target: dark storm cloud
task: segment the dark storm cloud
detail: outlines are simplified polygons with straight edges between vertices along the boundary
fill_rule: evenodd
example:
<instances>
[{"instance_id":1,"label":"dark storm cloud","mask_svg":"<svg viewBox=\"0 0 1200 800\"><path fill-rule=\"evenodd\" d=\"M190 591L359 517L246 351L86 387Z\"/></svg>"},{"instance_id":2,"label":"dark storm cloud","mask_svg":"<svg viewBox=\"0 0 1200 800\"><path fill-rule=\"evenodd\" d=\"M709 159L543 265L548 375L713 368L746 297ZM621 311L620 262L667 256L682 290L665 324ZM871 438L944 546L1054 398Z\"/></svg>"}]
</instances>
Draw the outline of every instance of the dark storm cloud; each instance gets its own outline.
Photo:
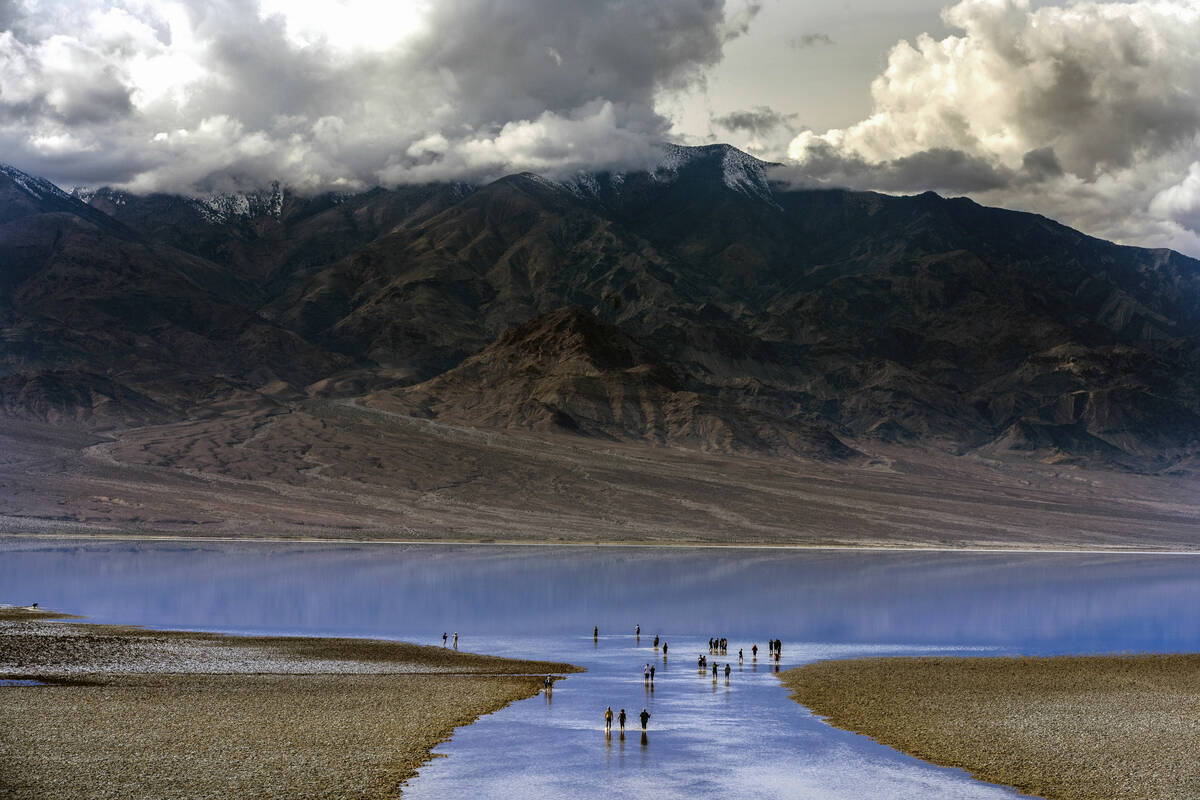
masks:
<instances>
[{"instance_id":1,"label":"dark storm cloud","mask_svg":"<svg viewBox=\"0 0 1200 800\"><path fill-rule=\"evenodd\" d=\"M0 146L6 159L65 183L101 173L136 190L239 186L279 179L301 188L359 188L377 183L453 178L479 178L521 169L548 171L645 163L670 126L656 108L656 95L700 84L730 39L744 34L760 5L712 0L527 0L507 4L488 0L443 0L428 5L426 14L405 38L380 46L316 35L298 39L287 5L278 13L265 13L256 0L173 0L79 4L67 0L1 1L0 12L13 32L0 35Z\"/></svg>"},{"instance_id":2,"label":"dark storm cloud","mask_svg":"<svg viewBox=\"0 0 1200 800\"><path fill-rule=\"evenodd\" d=\"M1053 147L1043 147L1026 152L1022 158L1022 164L1027 176L1035 180L1062 176L1064 172L1055 154Z\"/></svg>"},{"instance_id":3,"label":"dark storm cloud","mask_svg":"<svg viewBox=\"0 0 1200 800\"><path fill-rule=\"evenodd\" d=\"M996 189L1009 185L1014 176L1010 170L958 150L946 149L933 149L881 162L870 162L855 156L845 156L830 145L822 144L813 148L808 159L801 165L789 165L772 170L771 179L800 186L831 186L901 193L914 193L929 190L951 193L969 193Z\"/></svg>"},{"instance_id":4,"label":"dark storm cloud","mask_svg":"<svg viewBox=\"0 0 1200 800\"><path fill-rule=\"evenodd\" d=\"M19 10L17 6L16 0L0 0L0 32L11 30L14 24L19 17Z\"/></svg>"},{"instance_id":5,"label":"dark storm cloud","mask_svg":"<svg viewBox=\"0 0 1200 800\"><path fill-rule=\"evenodd\" d=\"M713 117L713 123L729 131L745 131L757 136L762 136L783 128L787 128L793 125L797 116L796 114L784 114L766 106L758 106L751 109L732 112L725 115Z\"/></svg>"},{"instance_id":6,"label":"dark storm cloud","mask_svg":"<svg viewBox=\"0 0 1200 800\"><path fill-rule=\"evenodd\" d=\"M638 0L526 0L520 3L496 3L489 0L450 0L438 3L430 20L432 32L421 40L411 56L414 66L453 76L451 91L461 111L461 122L475 125L533 118L544 112L567 113L599 98L609 100L629 114L642 116L638 123L658 128L663 123L652 110L654 92L662 88L681 88L701 78L704 69L718 62L729 31L722 2L679 0L649 3Z\"/></svg>"}]
</instances>

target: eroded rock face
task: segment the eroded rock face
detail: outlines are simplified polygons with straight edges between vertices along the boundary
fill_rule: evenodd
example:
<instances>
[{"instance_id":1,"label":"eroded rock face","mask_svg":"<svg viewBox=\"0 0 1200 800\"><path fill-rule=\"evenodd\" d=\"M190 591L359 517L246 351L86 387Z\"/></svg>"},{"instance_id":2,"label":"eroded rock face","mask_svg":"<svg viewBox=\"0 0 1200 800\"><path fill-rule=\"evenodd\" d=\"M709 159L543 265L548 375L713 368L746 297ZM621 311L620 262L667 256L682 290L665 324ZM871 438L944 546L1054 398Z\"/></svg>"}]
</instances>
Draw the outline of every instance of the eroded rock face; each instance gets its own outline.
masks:
<instances>
[{"instance_id":1,"label":"eroded rock face","mask_svg":"<svg viewBox=\"0 0 1200 800\"><path fill-rule=\"evenodd\" d=\"M777 453L833 453L837 442L882 440L958 453L1084 461L1159 471L1191 461L1200 441L1200 263L1172 252L1123 247L1088 237L1043 218L935 196L895 197L837 190L791 190L769 182L770 166L725 147L673 149L661 167L648 173L583 175L560 183L523 173L484 186L436 185L306 199L285 191L220 201L96 192L82 202L13 169L0 174L0 369L17 391L4 394L3 413L72 419L95 417L66 407L123 408L115 417L191 413L216 400L247 393L273 399L388 391L389 403L475 425L572 430L582 435ZM53 392L31 379L71 374L71 391Z\"/></svg>"},{"instance_id":2,"label":"eroded rock face","mask_svg":"<svg viewBox=\"0 0 1200 800\"><path fill-rule=\"evenodd\" d=\"M474 426L527 430L552 430L610 439L685 446L722 453L758 453L842 461L861 456L823 428L750 409L730 401L685 390L681 379L657 354L579 306L550 313L514 329L459 366L431 380L402 390L376 393L368 401L375 405Z\"/></svg>"}]
</instances>

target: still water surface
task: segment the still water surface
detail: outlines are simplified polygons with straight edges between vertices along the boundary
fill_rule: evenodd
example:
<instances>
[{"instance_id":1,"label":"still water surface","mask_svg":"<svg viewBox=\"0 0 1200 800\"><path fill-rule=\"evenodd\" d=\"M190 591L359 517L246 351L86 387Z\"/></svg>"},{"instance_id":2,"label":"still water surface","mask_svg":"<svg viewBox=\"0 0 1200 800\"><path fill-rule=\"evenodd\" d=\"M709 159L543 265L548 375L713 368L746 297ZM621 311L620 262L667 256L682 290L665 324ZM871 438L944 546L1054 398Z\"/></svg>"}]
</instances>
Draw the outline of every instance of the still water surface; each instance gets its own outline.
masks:
<instances>
[{"instance_id":1,"label":"still water surface","mask_svg":"<svg viewBox=\"0 0 1200 800\"><path fill-rule=\"evenodd\" d=\"M356 545L0 540L0 602L29 603L85 615L99 622L250 633L371 636L440 643L442 631L458 632L463 650L570 661L590 670L558 683L553 692L511 706L457 732L405 791L405 798L597 797L618 791L659 797L854 798L1002 798L1016 794L895 753L862 737L831 728L788 699L762 653L769 638L784 640L782 668L821 658L912 653L1030 654L1200 650L1200 558L1189 556L979 554L697 549ZM710 636L728 636L729 654L708 656L723 667L717 682L695 665ZM629 730L605 738L602 715L606 705L629 711ZM644 741L635 716L644 706L653 715ZM668 659L650 645L656 634L671 645ZM641 678L646 662L656 666L653 690ZM761 648L757 665L749 653L754 642Z\"/></svg>"}]
</instances>

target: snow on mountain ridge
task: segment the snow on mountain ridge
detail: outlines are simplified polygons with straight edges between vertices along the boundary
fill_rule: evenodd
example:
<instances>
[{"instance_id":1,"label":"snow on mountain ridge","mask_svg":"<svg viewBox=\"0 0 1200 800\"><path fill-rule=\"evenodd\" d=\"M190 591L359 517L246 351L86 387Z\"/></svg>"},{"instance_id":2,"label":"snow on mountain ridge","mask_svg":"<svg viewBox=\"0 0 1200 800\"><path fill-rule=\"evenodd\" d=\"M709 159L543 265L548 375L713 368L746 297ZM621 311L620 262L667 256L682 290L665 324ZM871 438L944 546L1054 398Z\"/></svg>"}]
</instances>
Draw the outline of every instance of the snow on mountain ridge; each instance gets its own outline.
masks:
<instances>
[{"instance_id":1,"label":"snow on mountain ridge","mask_svg":"<svg viewBox=\"0 0 1200 800\"><path fill-rule=\"evenodd\" d=\"M720 153L723 182L728 188L774 204L772 189L766 177L766 168L772 165L727 144L719 144L694 147L666 144L664 148L664 158L651 174L657 179L674 179L682 169L702 159L711 158L716 151Z\"/></svg>"},{"instance_id":2,"label":"snow on mountain ridge","mask_svg":"<svg viewBox=\"0 0 1200 800\"><path fill-rule=\"evenodd\" d=\"M660 183L669 183L677 179L683 170L696 163L720 155L721 178L725 186L742 194L775 204L766 169L774 165L756 158L730 145L722 144L693 147L670 144L663 144L661 160L644 171L653 180ZM608 187L619 192L629 173L621 171L597 172L580 171L573 175L559 180L558 185L581 198L594 199L600 196L603 182L607 181Z\"/></svg>"},{"instance_id":3,"label":"snow on mountain ridge","mask_svg":"<svg viewBox=\"0 0 1200 800\"><path fill-rule=\"evenodd\" d=\"M10 165L0 163L0 174L4 174L26 193L38 200L44 200L48 196L70 201L72 197L54 184L43 178L32 176Z\"/></svg>"},{"instance_id":4,"label":"snow on mountain ridge","mask_svg":"<svg viewBox=\"0 0 1200 800\"><path fill-rule=\"evenodd\" d=\"M218 193L188 198L193 205L209 222L224 223L237 218L250 218L267 216L277 218L281 216L283 204L283 190L278 182L273 182L269 191L226 193Z\"/></svg>"}]
</instances>

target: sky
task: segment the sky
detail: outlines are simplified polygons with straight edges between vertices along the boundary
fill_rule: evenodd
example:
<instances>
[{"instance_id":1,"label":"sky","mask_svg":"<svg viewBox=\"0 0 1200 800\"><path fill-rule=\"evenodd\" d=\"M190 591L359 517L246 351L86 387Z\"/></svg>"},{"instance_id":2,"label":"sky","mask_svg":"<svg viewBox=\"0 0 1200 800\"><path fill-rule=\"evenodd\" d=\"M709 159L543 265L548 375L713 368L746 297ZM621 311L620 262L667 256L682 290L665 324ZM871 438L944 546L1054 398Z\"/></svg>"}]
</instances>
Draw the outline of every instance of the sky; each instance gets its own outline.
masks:
<instances>
[{"instance_id":1,"label":"sky","mask_svg":"<svg viewBox=\"0 0 1200 800\"><path fill-rule=\"evenodd\" d=\"M392 0L328 0L311 4L289 0L0 0L0 160L68 187L108 185L137 192L205 193L254 189L277 180L299 192L355 191L379 185L451 180L483 181L525 169L557 177L581 170L648 168L657 163L661 143L727 142L779 165L772 176L794 186L838 186L898 193L936 192L1047 215L1091 234L1129 244L1173 248L1200 258L1200 4L1194 0L1045 0Z\"/></svg>"}]
</instances>

